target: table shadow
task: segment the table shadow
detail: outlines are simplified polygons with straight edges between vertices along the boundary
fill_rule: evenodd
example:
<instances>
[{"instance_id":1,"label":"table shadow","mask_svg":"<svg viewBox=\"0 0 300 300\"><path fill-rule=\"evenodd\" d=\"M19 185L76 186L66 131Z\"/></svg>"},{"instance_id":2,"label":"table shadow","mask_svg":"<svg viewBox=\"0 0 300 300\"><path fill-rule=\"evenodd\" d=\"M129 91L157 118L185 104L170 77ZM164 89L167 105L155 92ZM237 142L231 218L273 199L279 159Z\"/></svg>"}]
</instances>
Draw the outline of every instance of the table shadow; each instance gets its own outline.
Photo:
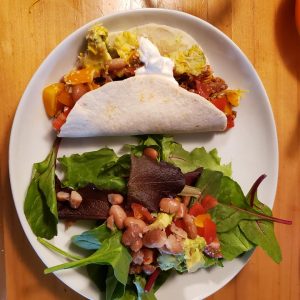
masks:
<instances>
[{"instance_id":1,"label":"table shadow","mask_svg":"<svg viewBox=\"0 0 300 300\"><path fill-rule=\"evenodd\" d=\"M278 7L275 22L275 36L278 49L282 59L285 65L288 69L291 74L296 77L300 75L300 36L297 31L295 23L295 19L294 15L295 9L295 0L282 0Z\"/></svg>"}]
</instances>

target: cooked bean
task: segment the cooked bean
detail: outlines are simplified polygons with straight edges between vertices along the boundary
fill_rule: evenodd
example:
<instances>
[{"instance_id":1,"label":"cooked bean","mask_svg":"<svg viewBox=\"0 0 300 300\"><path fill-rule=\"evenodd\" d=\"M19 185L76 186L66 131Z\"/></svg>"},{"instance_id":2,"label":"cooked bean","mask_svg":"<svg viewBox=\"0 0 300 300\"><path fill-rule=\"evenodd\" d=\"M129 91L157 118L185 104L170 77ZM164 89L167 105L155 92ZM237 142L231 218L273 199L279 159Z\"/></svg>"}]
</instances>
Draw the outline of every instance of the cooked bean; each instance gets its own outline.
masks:
<instances>
[{"instance_id":1,"label":"cooked bean","mask_svg":"<svg viewBox=\"0 0 300 300\"><path fill-rule=\"evenodd\" d=\"M159 207L160 205L160 210L164 212L172 214L177 212L179 208L180 202L179 203L178 199L168 198L163 198L160 200Z\"/></svg>"},{"instance_id":2,"label":"cooked bean","mask_svg":"<svg viewBox=\"0 0 300 300\"><path fill-rule=\"evenodd\" d=\"M148 264L150 265L143 265L142 268L143 272L147 275L151 275L156 269L156 267L152 265Z\"/></svg>"},{"instance_id":3,"label":"cooked bean","mask_svg":"<svg viewBox=\"0 0 300 300\"><path fill-rule=\"evenodd\" d=\"M77 84L72 86L72 98L74 102L78 101L83 95L89 91L89 87L87 85L83 84Z\"/></svg>"},{"instance_id":4,"label":"cooked bean","mask_svg":"<svg viewBox=\"0 0 300 300\"><path fill-rule=\"evenodd\" d=\"M140 274L142 271L142 267L143 266L139 265L132 264L131 266L130 264L129 273L130 274Z\"/></svg>"},{"instance_id":5,"label":"cooked bean","mask_svg":"<svg viewBox=\"0 0 300 300\"><path fill-rule=\"evenodd\" d=\"M57 196L57 200L60 201L69 201L70 199L70 194L66 192L60 191L55 195Z\"/></svg>"},{"instance_id":6,"label":"cooked bean","mask_svg":"<svg viewBox=\"0 0 300 300\"><path fill-rule=\"evenodd\" d=\"M187 232L181 228L177 227L173 222L170 227L170 231L175 234L182 238L187 238Z\"/></svg>"},{"instance_id":7,"label":"cooked bean","mask_svg":"<svg viewBox=\"0 0 300 300\"><path fill-rule=\"evenodd\" d=\"M125 246L129 246L130 247L132 251L136 252L140 250L141 249L143 245L142 236L142 231L138 225L134 224L125 230L122 236L122 242Z\"/></svg>"},{"instance_id":8,"label":"cooked bean","mask_svg":"<svg viewBox=\"0 0 300 300\"><path fill-rule=\"evenodd\" d=\"M143 255L143 263L146 265L151 264L154 260L154 251L150 249L146 248L144 248L142 249Z\"/></svg>"},{"instance_id":9,"label":"cooked bean","mask_svg":"<svg viewBox=\"0 0 300 300\"><path fill-rule=\"evenodd\" d=\"M82 201L83 200L81 195L76 191L72 191L71 193L69 203L70 201L70 206L75 209L77 209L80 205Z\"/></svg>"},{"instance_id":10,"label":"cooked bean","mask_svg":"<svg viewBox=\"0 0 300 300\"><path fill-rule=\"evenodd\" d=\"M113 205L119 205L123 202L124 198L121 194L108 194L108 201Z\"/></svg>"},{"instance_id":11,"label":"cooked bean","mask_svg":"<svg viewBox=\"0 0 300 300\"><path fill-rule=\"evenodd\" d=\"M143 249L140 250L136 252L132 252L132 254L131 252L132 258L133 263L138 265L142 265L144 261L144 253Z\"/></svg>"},{"instance_id":12,"label":"cooked bean","mask_svg":"<svg viewBox=\"0 0 300 300\"><path fill-rule=\"evenodd\" d=\"M192 216L188 214L186 214L183 219L184 221L185 227L189 238L194 239L197 237L197 229L195 224L194 223Z\"/></svg>"},{"instance_id":13,"label":"cooked bean","mask_svg":"<svg viewBox=\"0 0 300 300\"><path fill-rule=\"evenodd\" d=\"M144 246L148 247L149 248L160 248L164 245L167 238L165 231L160 229L155 229L149 231L144 234L143 241Z\"/></svg>"},{"instance_id":14,"label":"cooked bean","mask_svg":"<svg viewBox=\"0 0 300 300\"><path fill-rule=\"evenodd\" d=\"M127 64L125 60L121 58L115 58L111 60L108 63L109 71L117 70L125 67Z\"/></svg>"},{"instance_id":15,"label":"cooked bean","mask_svg":"<svg viewBox=\"0 0 300 300\"><path fill-rule=\"evenodd\" d=\"M191 197L189 196L183 196L183 203L187 208L190 202Z\"/></svg>"},{"instance_id":16,"label":"cooked bean","mask_svg":"<svg viewBox=\"0 0 300 300\"><path fill-rule=\"evenodd\" d=\"M183 252L183 246L182 239L180 238L176 238L174 234L170 234L167 239L165 244L166 248L170 251L171 254L179 254Z\"/></svg>"},{"instance_id":17,"label":"cooked bean","mask_svg":"<svg viewBox=\"0 0 300 300\"><path fill-rule=\"evenodd\" d=\"M185 203L180 203L179 206L178 210L175 217L178 218L183 218L186 213L187 209L187 207L183 204Z\"/></svg>"},{"instance_id":18,"label":"cooked bean","mask_svg":"<svg viewBox=\"0 0 300 300\"><path fill-rule=\"evenodd\" d=\"M139 219L132 217L127 217L124 221L124 225L125 227L129 227L133 224L139 225L138 226L142 229L140 230L144 231L146 227L147 226L145 222L140 219Z\"/></svg>"},{"instance_id":19,"label":"cooked bean","mask_svg":"<svg viewBox=\"0 0 300 300\"><path fill-rule=\"evenodd\" d=\"M125 220L127 216L124 210L121 206L117 205L112 205L109 211L109 215L113 215L114 217L114 221L118 229L123 229L124 227L124 220Z\"/></svg>"},{"instance_id":20,"label":"cooked bean","mask_svg":"<svg viewBox=\"0 0 300 300\"><path fill-rule=\"evenodd\" d=\"M106 226L111 230L114 230L115 228L114 217L115 216L111 215L107 218L106 222Z\"/></svg>"},{"instance_id":21,"label":"cooked bean","mask_svg":"<svg viewBox=\"0 0 300 300\"><path fill-rule=\"evenodd\" d=\"M154 148L148 147L144 149L143 152L144 155L154 160L156 160L157 159L159 154L158 153Z\"/></svg>"}]
</instances>

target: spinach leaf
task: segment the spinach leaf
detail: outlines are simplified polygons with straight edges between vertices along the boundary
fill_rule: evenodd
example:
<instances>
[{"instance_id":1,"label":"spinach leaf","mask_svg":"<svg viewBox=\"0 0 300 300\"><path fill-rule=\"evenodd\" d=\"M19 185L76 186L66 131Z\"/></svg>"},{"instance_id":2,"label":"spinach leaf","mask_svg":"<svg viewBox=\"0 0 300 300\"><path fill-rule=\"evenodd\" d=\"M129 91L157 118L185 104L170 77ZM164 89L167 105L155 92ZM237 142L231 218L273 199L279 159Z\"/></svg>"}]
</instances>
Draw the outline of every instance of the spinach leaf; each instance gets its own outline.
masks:
<instances>
[{"instance_id":1,"label":"spinach leaf","mask_svg":"<svg viewBox=\"0 0 300 300\"><path fill-rule=\"evenodd\" d=\"M68 157L64 156L58 159L61 164L64 171L64 179L62 183L64 187L70 187L74 189L78 189L86 186L89 184L93 184L100 189L122 191L126 190L126 179L129 175L130 163L130 155L124 155L119 158L112 149L107 148L103 148L96 151L87 152L80 155L78 154L74 154Z\"/></svg>"},{"instance_id":2,"label":"spinach leaf","mask_svg":"<svg viewBox=\"0 0 300 300\"><path fill-rule=\"evenodd\" d=\"M101 246L103 241L108 238L112 235L111 231L107 228L106 223L103 224L91 230L87 231L84 232L79 235L76 235L72 237L72 243L79 247L83 249L90 250L98 250Z\"/></svg>"},{"instance_id":3,"label":"spinach leaf","mask_svg":"<svg viewBox=\"0 0 300 300\"><path fill-rule=\"evenodd\" d=\"M29 186L27 192L24 204L24 212L27 220L31 228L35 235L43 238L50 239L57 234L57 225L58 221L57 204L55 188L55 164L60 139L57 139L54 144L50 152L44 161L34 164L31 181Z\"/></svg>"},{"instance_id":4,"label":"spinach leaf","mask_svg":"<svg viewBox=\"0 0 300 300\"><path fill-rule=\"evenodd\" d=\"M45 270L45 274L51 273L63 269L73 268L85 266L91 264L110 265L114 271L114 275L118 281L125 286L128 278L129 268L132 259L126 247L122 246L121 239L122 234L119 230L110 237L104 240L102 244L102 247L89 256L76 261L69 262L49 268Z\"/></svg>"},{"instance_id":5,"label":"spinach leaf","mask_svg":"<svg viewBox=\"0 0 300 300\"><path fill-rule=\"evenodd\" d=\"M86 266L86 267L88 275L91 279L94 282L101 292L105 292L106 291L106 287L105 282L106 284L106 279L108 271L108 266L106 265L90 264Z\"/></svg>"},{"instance_id":6,"label":"spinach leaf","mask_svg":"<svg viewBox=\"0 0 300 300\"><path fill-rule=\"evenodd\" d=\"M118 281L116 277L115 276L114 271L112 267L108 267L108 270L106 280L106 300L110 300L122 298L125 292L125 285Z\"/></svg>"},{"instance_id":7,"label":"spinach leaf","mask_svg":"<svg viewBox=\"0 0 300 300\"><path fill-rule=\"evenodd\" d=\"M226 232L224 232L218 233L218 237L220 241L221 245L221 249L223 257L227 260L231 260L237 257L243 253L248 251L252 249L255 245L247 239L243 233L240 229L238 225L231 230Z\"/></svg>"}]
</instances>

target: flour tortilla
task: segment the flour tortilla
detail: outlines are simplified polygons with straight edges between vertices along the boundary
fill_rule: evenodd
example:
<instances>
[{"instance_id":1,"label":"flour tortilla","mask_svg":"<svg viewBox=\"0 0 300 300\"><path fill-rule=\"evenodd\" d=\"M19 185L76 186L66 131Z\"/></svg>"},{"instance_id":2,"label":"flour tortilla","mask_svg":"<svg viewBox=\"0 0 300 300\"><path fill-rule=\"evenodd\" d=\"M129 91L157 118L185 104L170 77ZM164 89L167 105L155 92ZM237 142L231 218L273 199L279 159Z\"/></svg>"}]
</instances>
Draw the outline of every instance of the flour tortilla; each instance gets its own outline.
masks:
<instances>
[{"instance_id":1,"label":"flour tortilla","mask_svg":"<svg viewBox=\"0 0 300 300\"><path fill-rule=\"evenodd\" d=\"M151 74L135 76L121 81L111 82L82 96L71 111L59 134L60 137L84 137L107 136L139 135L144 134L163 134L186 133L216 131L224 131L227 123L227 119L225 115L212 104L204 98L197 94L189 92L171 81L167 78L161 75Z\"/></svg>"},{"instance_id":2,"label":"flour tortilla","mask_svg":"<svg viewBox=\"0 0 300 300\"><path fill-rule=\"evenodd\" d=\"M178 51L182 51L186 50L190 48L194 45L198 45L203 52L202 49L195 39L191 36L185 32L179 29L165 25L158 24L152 23L147 24L134 27L124 30L132 33L137 35L138 38L143 36L149 39L152 43L156 45L159 50L161 55L167 55ZM112 47L114 43L116 36L123 32L122 31L115 32L109 33L107 41L109 46Z\"/></svg>"}]
</instances>

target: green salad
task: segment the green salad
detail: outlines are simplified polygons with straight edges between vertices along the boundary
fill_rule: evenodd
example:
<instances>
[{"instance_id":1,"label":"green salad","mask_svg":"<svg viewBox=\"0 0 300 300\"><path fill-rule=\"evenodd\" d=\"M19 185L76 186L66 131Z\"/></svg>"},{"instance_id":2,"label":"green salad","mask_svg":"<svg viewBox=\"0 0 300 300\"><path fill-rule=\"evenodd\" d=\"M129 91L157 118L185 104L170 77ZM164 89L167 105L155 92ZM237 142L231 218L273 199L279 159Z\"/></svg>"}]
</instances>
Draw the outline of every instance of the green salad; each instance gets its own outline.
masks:
<instances>
[{"instance_id":1,"label":"green salad","mask_svg":"<svg viewBox=\"0 0 300 300\"><path fill-rule=\"evenodd\" d=\"M91 279L105 294L107 299L156 299L155 293L172 273L196 272L200 268L222 267L225 260L232 260L259 245L277 264L281 261L281 252L274 233L274 222L290 224L290 222L273 217L271 209L258 200L257 190L265 175L260 176L246 195L238 183L231 178L231 164L222 164L216 149L208 152L202 147L189 152L171 137L158 135L139 136L137 145L123 145L127 152L120 157L112 149L104 148L90 152L57 158L59 139L56 140L50 153L44 161L34 164L32 178L25 199L24 212L34 234L38 237L38 241L51 250L66 257L66 263L45 269L45 275L63 269L85 267ZM83 250L86 255L80 256L61 250L47 241L57 235L57 225L60 219L70 220L91 219L91 229L73 237L71 241L73 246ZM57 179L56 174L59 165L65 173L62 180Z\"/></svg>"}]
</instances>

